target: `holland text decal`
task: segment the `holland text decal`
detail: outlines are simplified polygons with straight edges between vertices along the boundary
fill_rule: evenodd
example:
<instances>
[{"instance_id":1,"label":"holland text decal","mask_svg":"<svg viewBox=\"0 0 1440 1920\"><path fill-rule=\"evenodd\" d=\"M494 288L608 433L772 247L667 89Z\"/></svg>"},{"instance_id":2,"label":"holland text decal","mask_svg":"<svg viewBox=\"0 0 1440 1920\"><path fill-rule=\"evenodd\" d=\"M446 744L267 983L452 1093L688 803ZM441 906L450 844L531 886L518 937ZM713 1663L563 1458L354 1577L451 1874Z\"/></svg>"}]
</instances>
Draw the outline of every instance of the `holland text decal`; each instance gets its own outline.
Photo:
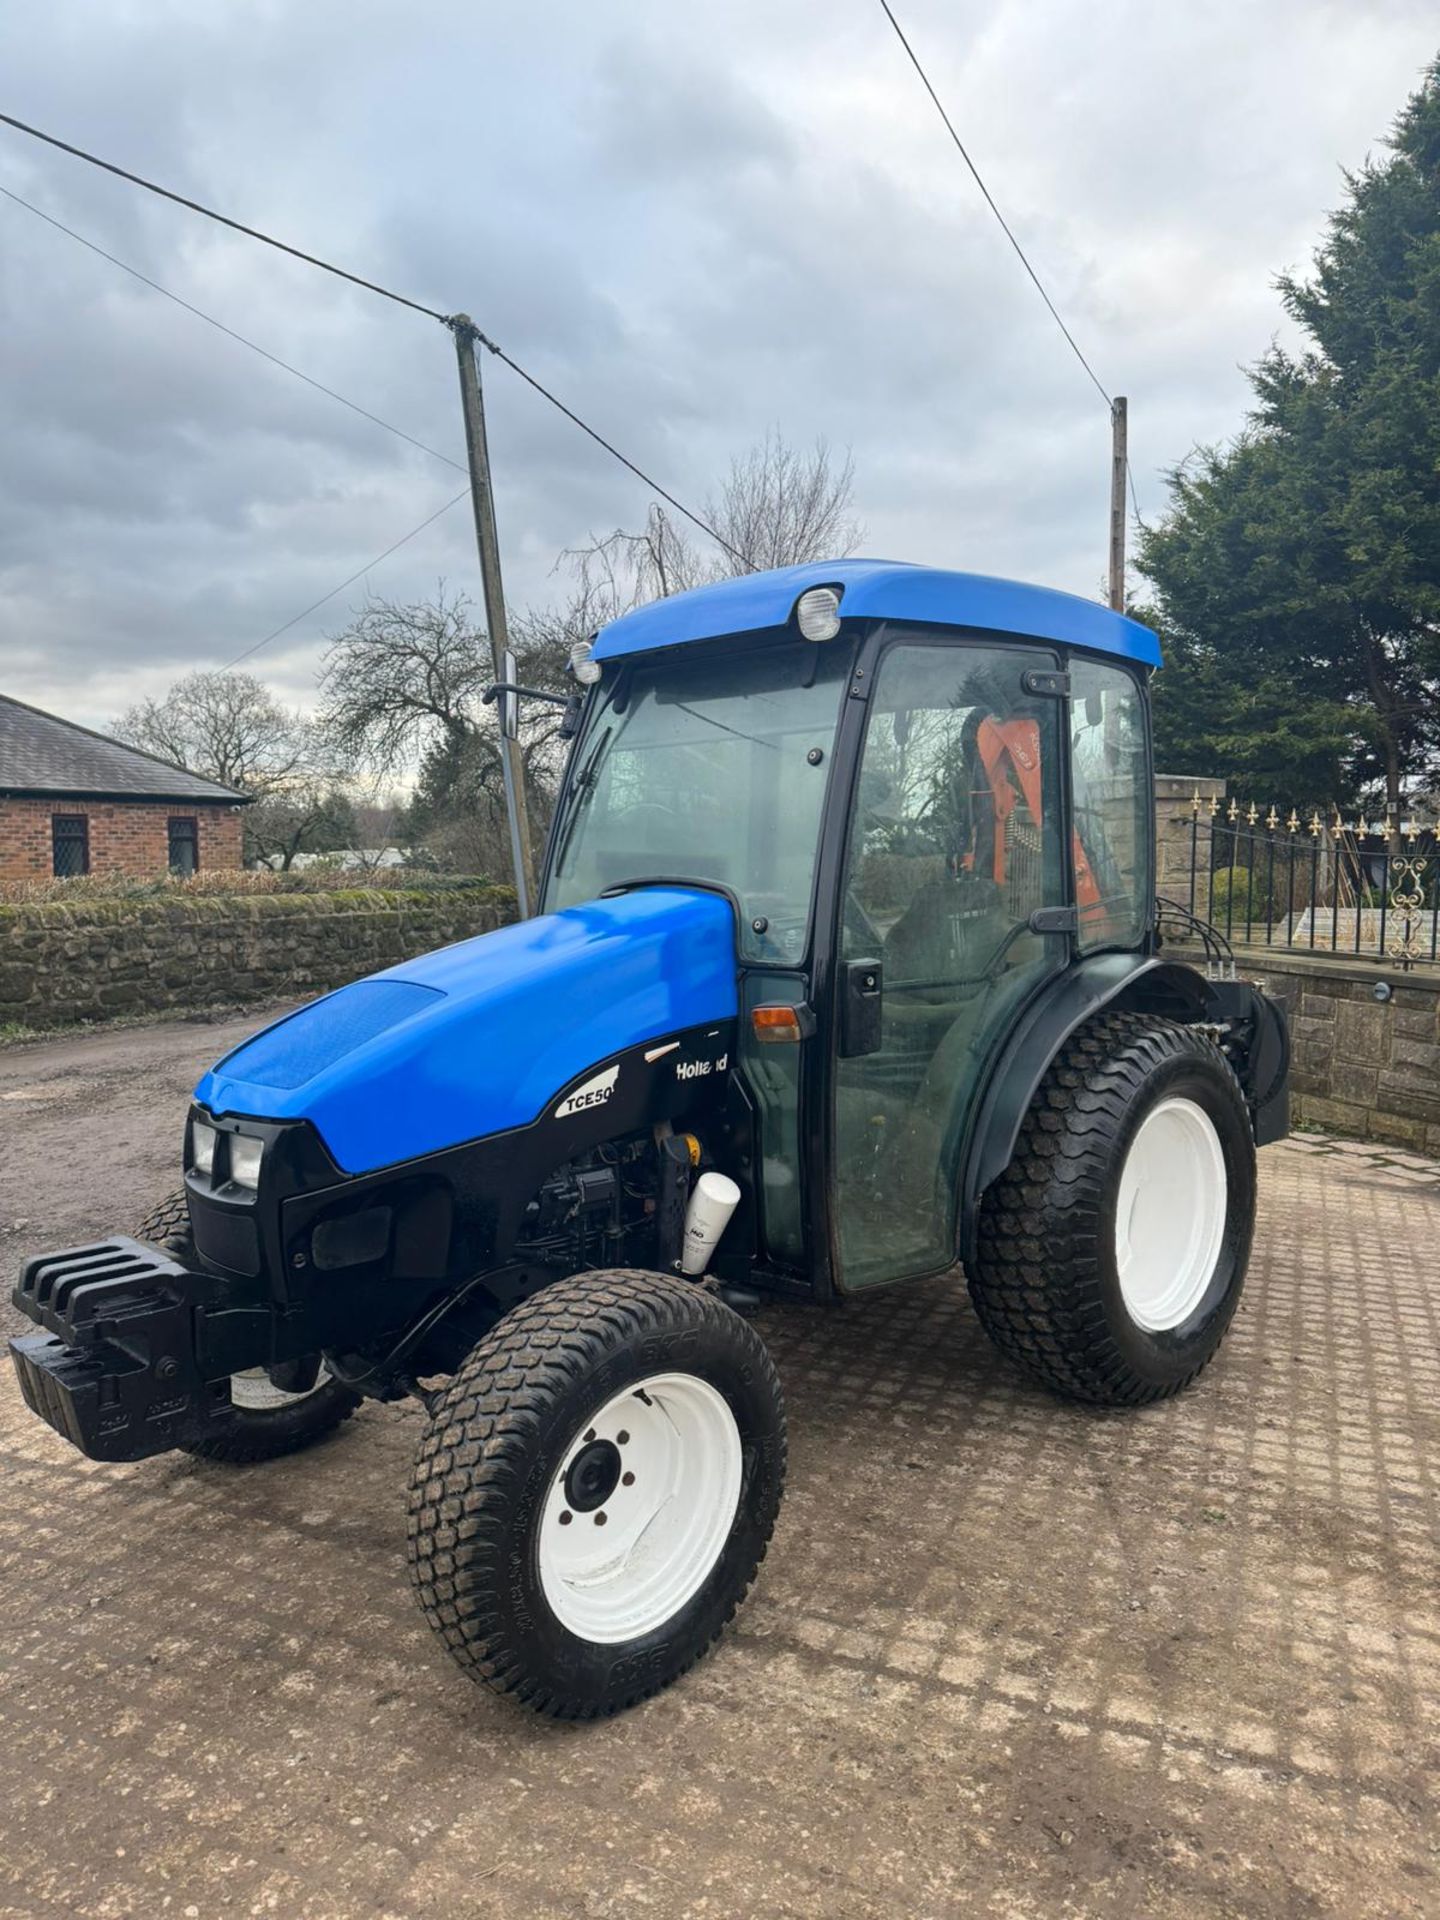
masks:
<instances>
[{"instance_id":1,"label":"holland text decal","mask_svg":"<svg viewBox=\"0 0 1440 1920\"><path fill-rule=\"evenodd\" d=\"M677 1080L693 1080L717 1072L724 1073L728 1067L728 1054L722 1054L716 1060L688 1061L677 1062L676 1069Z\"/></svg>"}]
</instances>

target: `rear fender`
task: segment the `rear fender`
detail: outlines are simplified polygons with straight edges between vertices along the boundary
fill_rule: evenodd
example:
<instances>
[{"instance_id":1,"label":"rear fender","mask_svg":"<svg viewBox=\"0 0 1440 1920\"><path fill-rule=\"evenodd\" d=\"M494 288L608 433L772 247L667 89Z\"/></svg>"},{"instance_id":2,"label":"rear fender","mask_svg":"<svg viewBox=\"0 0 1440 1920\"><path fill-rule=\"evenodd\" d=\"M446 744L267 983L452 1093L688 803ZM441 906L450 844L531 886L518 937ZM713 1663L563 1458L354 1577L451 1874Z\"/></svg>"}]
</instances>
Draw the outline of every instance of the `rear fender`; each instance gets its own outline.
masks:
<instances>
[{"instance_id":1,"label":"rear fender","mask_svg":"<svg viewBox=\"0 0 1440 1920\"><path fill-rule=\"evenodd\" d=\"M1205 1017L1207 982L1193 969L1133 952L1095 954L1056 976L1024 1010L1008 1041L994 1060L977 1104L975 1120L962 1157L959 1190L960 1260L974 1259L979 1197L1011 1162L1026 1114L1052 1059L1071 1034L1102 1008L1122 1002L1193 1019Z\"/></svg>"},{"instance_id":2,"label":"rear fender","mask_svg":"<svg viewBox=\"0 0 1440 1920\"><path fill-rule=\"evenodd\" d=\"M1190 965L1135 952L1093 955L1055 979L1025 1011L1009 1041L994 1063L980 1099L961 1169L959 1254L962 1261L974 1259L980 1197L1012 1160L1026 1114L1053 1057L1074 1031L1101 1009L1142 1011L1188 1022L1212 1022L1227 1028L1224 1046L1245 1092L1258 1147L1282 1139L1289 1130L1289 1035L1283 1007L1244 981L1214 981Z\"/></svg>"}]
</instances>

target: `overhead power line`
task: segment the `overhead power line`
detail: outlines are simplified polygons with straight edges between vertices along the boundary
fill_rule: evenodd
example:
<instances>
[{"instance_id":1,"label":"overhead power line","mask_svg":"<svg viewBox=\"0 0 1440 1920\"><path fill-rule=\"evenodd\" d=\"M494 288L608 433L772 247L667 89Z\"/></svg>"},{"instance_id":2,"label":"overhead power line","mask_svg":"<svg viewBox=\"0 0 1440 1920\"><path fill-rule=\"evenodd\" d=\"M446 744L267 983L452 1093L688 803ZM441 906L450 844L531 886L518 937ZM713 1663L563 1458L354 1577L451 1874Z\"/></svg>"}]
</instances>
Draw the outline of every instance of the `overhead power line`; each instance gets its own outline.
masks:
<instances>
[{"instance_id":1,"label":"overhead power line","mask_svg":"<svg viewBox=\"0 0 1440 1920\"><path fill-rule=\"evenodd\" d=\"M879 0L880 5L937 111L951 139L989 207L1075 356L1107 406L1112 405L1112 398L1094 371L1063 319L997 204L959 135L919 59L899 23L887 0Z\"/></svg>"},{"instance_id":2,"label":"overhead power line","mask_svg":"<svg viewBox=\"0 0 1440 1920\"><path fill-rule=\"evenodd\" d=\"M437 509L424 520L323 595L255 643L224 664L220 671L229 671L295 626L301 621L327 603L422 532L463 500L470 496L468 486Z\"/></svg>"},{"instance_id":3,"label":"overhead power line","mask_svg":"<svg viewBox=\"0 0 1440 1920\"><path fill-rule=\"evenodd\" d=\"M425 305L302 250L262 231L249 226L118 165L0 111L0 122L170 201L366 290L443 323L447 317Z\"/></svg>"},{"instance_id":4,"label":"overhead power line","mask_svg":"<svg viewBox=\"0 0 1440 1920\"><path fill-rule=\"evenodd\" d=\"M747 571L755 571L747 557L729 543L717 529L686 507L580 417L493 342L481 335L476 336L483 345L568 419L693 524L703 531Z\"/></svg>"},{"instance_id":5,"label":"overhead power line","mask_svg":"<svg viewBox=\"0 0 1440 1920\"><path fill-rule=\"evenodd\" d=\"M1113 414L1114 400L1098 377L1057 308L991 193L887 0L879 0L880 5L942 121L951 139L990 209L1068 345L1091 383ZM1127 456L1125 464L1126 477L1136 520L1141 518L1133 473Z\"/></svg>"},{"instance_id":6,"label":"overhead power line","mask_svg":"<svg viewBox=\"0 0 1440 1920\"><path fill-rule=\"evenodd\" d=\"M450 327L455 318L226 215L6 113L0 112L0 122L156 195L350 283ZM713 526L671 494L481 331L472 327L474 337L556 409L747 569L749 563Z\"/></svg>"},{"instance_id":7,"label":"overhead power line","mask_svg":"<svg viewBox=\"0 0 1440 1920\"><path fill-rule=\"evenodd\" d=\"M277 367L404 441L459 471L465 471L464 464L432 447L336 390L324 384L192 303L8 188L0 185L0 194L182 308Z\"/></svg>"}]
</instances>

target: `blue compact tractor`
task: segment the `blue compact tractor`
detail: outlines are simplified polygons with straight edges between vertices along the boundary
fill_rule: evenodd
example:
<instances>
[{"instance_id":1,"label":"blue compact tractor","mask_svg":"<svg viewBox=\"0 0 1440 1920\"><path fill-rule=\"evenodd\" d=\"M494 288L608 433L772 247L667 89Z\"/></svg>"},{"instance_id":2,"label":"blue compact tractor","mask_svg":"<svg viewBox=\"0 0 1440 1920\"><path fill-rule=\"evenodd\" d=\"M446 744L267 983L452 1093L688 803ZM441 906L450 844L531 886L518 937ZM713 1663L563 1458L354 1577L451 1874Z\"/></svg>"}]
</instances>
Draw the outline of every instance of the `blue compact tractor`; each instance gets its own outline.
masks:
<instances>
[{"instance_id":1,"label":"blue compact tractor","mask_svg":"<svg viewBox=\"0 0 1440 1920\"><path fill-rule=\"evenodd\" d=\"M1141 1406L1185 1387L1215 1354L1239 1301L1253 1233L1257 1147L1286 1131L1288 1042L1281 1011L1229 968L1197 968L1163 951L1157 916L1148 682L1160 658L1153 634L1120 614L1053 591L906 565L851 561L751 575L637 609L576 650L568 764L548 843L540 915L346 986L250 1038L201 1079L184 1128L184 1189L137 1232L31 1260L14 1299L43 1332L11 1343L27 1403L92 1459L128 1462L175 1447L214 1461L260 1461L329 1434L362 1400L416 1396L429 1413L409 1495L409 1559L424 1612L466 1671L544 1713L585 1718L628 1706L676 1679L717 1638L755 1577L778 1515L787 1457L782 1388L748 1313L763 1297L836 1307L875 1288L963 1269L979 1319L1003 1354L1059 1393L1107 1406Z\"/></svg>"}]
</instances>

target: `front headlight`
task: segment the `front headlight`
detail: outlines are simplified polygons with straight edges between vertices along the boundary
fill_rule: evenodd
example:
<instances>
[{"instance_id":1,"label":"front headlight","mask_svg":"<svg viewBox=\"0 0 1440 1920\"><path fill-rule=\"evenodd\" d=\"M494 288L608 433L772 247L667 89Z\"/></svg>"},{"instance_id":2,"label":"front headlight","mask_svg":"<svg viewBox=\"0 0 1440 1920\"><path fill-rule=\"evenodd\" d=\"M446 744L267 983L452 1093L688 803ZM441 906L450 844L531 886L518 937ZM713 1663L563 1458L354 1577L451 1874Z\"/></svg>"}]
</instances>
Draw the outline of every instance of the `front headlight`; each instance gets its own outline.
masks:
<instances>
[{"instance_id":1,"label":"front headlight","mask_svg":"<svg viewBox=\"0 0 1440 1920\"><path fill-rule=\"evenodd\" d=\"M229 1138L230 1160L230 1177L233 1183L253 1191L257 1189L264 1147L263 1139L232 1133Z\"/></svg>"},{"instance_id":2,"label":"front headlight","mask_svg":"<svg viewBox=\"0 0 1440 1920\"><path fill-rule=\"evenodd\" d=\"M192 1144L194 1167L208 1178L213 1174L217 1129L205 1123L196 1120L192 1125Z\"/></svg>"}]
</instances>

